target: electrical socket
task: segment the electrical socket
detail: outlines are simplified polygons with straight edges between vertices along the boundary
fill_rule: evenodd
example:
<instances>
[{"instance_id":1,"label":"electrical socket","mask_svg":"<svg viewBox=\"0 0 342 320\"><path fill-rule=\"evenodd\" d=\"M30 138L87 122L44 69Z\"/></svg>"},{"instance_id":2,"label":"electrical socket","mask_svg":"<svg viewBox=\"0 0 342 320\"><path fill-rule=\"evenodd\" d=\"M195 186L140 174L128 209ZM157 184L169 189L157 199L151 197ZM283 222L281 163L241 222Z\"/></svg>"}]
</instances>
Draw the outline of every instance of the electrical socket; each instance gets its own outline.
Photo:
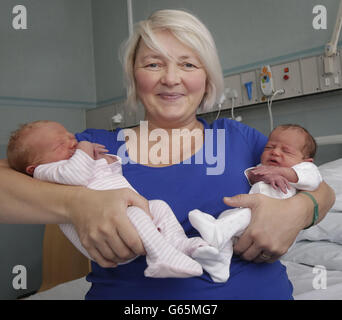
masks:
<instances>
[{"instance_id":1,"label":"electrical socket","mask_svg":"<svg viewBox=\"0 0 342 320\"><path fill-rule=\"evenodd\" d=\"M235 100L238 96L238 94L236 90L234 89L229 88L225 88L225 94L226 98L232 99L234 98Z\"/></svg>"}]
</instances>

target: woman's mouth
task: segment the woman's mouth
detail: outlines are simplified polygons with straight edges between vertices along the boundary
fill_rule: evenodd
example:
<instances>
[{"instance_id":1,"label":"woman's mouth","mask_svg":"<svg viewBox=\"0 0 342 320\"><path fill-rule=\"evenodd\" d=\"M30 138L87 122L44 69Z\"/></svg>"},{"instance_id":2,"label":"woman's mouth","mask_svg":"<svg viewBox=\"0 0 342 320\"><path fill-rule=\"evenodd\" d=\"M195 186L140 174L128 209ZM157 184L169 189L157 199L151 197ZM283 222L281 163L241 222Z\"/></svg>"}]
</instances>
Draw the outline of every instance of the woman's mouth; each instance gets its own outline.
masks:
<instances>
[{"instance_id":1,"label":"woman's mouth","mask_svg":"<svg viewBox=\"0 0 342 320\"><path fill-rule=\"evenodd\" d=\"M159 93L158 96L162 99L166 101L175 101L183 97L185 95L181 93Z\"/></svg>"}]
</instances>

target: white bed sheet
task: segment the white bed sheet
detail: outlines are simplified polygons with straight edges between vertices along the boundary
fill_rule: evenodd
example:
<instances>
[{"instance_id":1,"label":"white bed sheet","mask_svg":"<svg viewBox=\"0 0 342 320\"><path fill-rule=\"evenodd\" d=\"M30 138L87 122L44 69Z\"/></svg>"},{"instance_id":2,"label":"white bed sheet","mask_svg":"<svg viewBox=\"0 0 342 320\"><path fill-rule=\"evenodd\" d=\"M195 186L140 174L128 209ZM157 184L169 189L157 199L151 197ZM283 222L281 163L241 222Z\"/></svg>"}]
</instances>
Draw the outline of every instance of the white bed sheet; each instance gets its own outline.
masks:
<instances>
[{"instance_id":1,"label":"white bed sheet","mask_svg":"<svg viewBox=\"0 0 342 320\"><path fill-rule=\"evenodd\" d=\"M64 283L45 291L37 293L26 298L23 300L83 300L91 285L86 279L87 278L83 277L69 282Z\"/></svg>"},{"instance_id":2,"label":"white bed sheet","mask_svg":"<svg viewBox=\"0 0 342 320\"><path fill-rule=\"evenodd\" d=\"M288 275L290 280L294 287L293 294L295 300L342 300L342 272L334 270L327 270L326 275L326 288L321 288L314 283L314 278L319 274L314 272L314 267L302 264L289 261L282 261L282 265L286 266Z\"/></svg>"}]
</instances>

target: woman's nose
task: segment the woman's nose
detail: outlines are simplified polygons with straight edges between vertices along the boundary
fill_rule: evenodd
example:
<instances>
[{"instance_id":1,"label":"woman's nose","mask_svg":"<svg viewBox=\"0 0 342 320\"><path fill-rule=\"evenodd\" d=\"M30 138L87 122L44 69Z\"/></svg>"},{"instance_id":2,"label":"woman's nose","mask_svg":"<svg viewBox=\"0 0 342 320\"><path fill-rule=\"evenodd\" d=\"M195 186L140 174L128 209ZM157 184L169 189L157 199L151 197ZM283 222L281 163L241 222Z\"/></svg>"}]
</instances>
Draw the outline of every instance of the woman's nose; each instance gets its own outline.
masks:
<instances>
[{"instance_id":1,"label":"woman's nose","mask_svg":"<svg viewBox=\"0 0 342 320\"><path fill-rule=\"evenodd\" d=\"M178 68L174 65L169 65L164 69L163 74L161 78L161 83L167 86L174 86L180 83L180 77Z\"/></svg>"}]
</instances>

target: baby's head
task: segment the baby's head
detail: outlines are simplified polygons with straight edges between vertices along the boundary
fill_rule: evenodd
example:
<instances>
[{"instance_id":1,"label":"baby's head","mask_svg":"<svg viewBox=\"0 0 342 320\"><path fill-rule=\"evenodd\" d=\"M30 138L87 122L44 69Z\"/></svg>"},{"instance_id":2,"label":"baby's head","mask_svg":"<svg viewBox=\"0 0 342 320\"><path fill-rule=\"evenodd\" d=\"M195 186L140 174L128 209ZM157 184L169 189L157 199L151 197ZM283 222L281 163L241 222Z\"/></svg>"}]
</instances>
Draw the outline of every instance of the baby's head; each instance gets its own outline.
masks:
<instances>
[{"instance_id":1,"label":"baby's head","mask_svg":"<svg viewBox=\"0 0 342 320\"><path fill-rule=\"evenodd\" d=\"M23 125L11 135L7 148L7 157L9 166L18 171L32 176L35 168L39 165L56 161L69 159L74 154L77 145L77 141L73 134L69 132L60 124L56 122L43 120L44 121L37 121Z\"/></svg>"},{"instance_id":2,"label":"baby's head","mask_svg":"<svg viewBox=\"0 0 342 320\"><path fill-rule=\"evenodd\" d=\"M288 124L284 125L280 125L273 130L270 135L261 158L261 163L264 165L268 165L286 167L291 167L301 162L313 162L317 147L315 140L305 128L295 124Z\"/></svg>"}]
</instances>

